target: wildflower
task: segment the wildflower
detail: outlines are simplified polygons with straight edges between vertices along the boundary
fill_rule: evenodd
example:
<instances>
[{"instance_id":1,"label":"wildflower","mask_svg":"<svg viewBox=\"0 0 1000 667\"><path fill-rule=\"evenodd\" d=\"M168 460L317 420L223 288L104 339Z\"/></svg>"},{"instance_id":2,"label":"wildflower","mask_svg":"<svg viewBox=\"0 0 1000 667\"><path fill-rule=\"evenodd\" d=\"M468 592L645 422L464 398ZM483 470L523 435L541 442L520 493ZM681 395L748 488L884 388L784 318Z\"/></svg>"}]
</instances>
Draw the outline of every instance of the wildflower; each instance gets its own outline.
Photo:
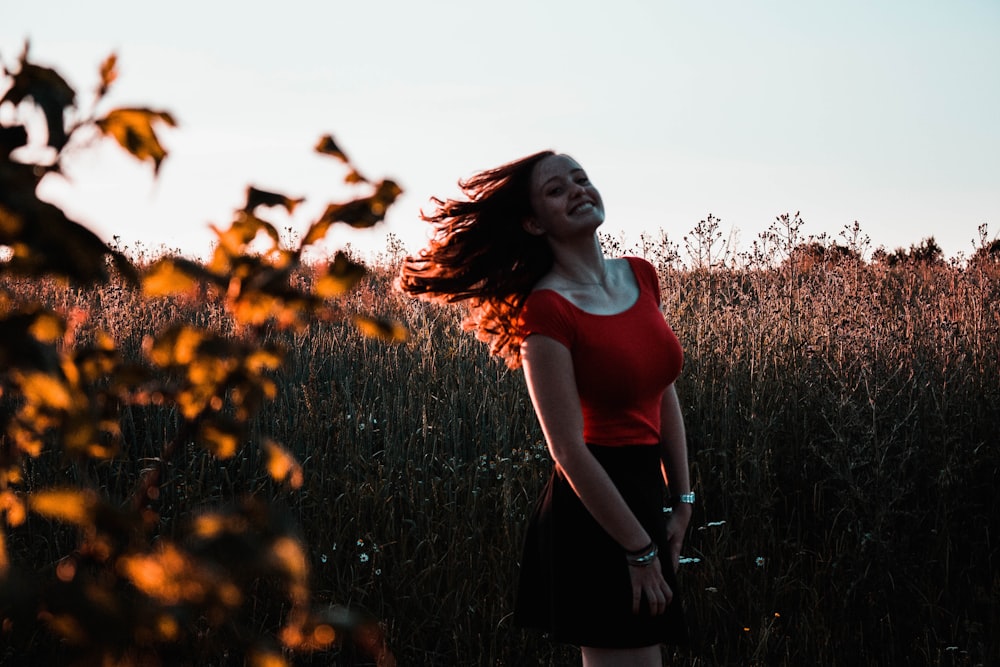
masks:
<instances>
[{"instance_id":1,"label":"wildflower","mask_svg":"<svg viewBox=\"0 0 1000 667\"><path fill-rule=\"evenodd\" d=\"M765 563L765 559L762 557L758 556L755 560L757 567L763 567Z\"/></svg>"},{"instance_id":2,"label":"wildflower","mask_svg":"<svg viewBox=\"0 0 1000 667\"><path fill-rule=\"evenodd\" d=\"M726 523L725 519L720 521L716 521L708 522L706 525L698 527L698 531L703 531L709 528L721 526Z\"/></svg>"},{"instance_id":3,"label":"wildflower","mask_svg":"<svg viewBox=\"0 0 1000 667\"><path fill-rule=\"evenodd\" d=\"M366 553L361 553L359 556L359 561L362 563L367 563L370 559L368 554Z\"/></svg>"}]
</instances>

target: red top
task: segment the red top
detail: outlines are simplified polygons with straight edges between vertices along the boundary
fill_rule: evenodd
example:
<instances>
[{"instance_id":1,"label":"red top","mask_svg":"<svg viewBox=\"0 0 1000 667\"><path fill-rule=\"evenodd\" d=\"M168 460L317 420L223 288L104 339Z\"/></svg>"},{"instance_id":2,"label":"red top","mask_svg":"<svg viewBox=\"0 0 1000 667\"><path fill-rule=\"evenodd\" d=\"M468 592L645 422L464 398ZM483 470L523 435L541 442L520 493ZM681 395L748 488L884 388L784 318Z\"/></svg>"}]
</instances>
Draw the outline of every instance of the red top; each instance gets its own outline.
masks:
<instances>
[{"instance_id":1,"label":"red top","mask_svg":"<svg viewBox=\"0 0 1000 667\"><path fill-rule=\"evenodd\" d=\"M540 334L560 342L570 350L582 409L585 443L608 446L657 444L660 440L661 403L663 392L679 375L683 362L682 346L661 313L659 284L655 268L648 261L634 257L627 257L639 287L639 296L635 303L623 312L611 315L599 315L586 312L553 290L538 289L528 296L521 313L523 335Z\"/></svg>"}]
</instances>

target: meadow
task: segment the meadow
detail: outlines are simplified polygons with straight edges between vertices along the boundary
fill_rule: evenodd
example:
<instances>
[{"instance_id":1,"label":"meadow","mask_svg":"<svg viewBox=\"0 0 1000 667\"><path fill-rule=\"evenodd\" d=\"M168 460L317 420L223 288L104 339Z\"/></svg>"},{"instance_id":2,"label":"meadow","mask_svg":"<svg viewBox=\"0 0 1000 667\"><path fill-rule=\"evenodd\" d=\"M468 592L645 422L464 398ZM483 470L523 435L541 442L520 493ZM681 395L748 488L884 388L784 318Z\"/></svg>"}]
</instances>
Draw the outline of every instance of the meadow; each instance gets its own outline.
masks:
<instances>
[{"instance_id":1,"label":"meadow","mask_svg":"<svg viewBox=\"0 0 1000 667\"><path fill-rule=\"evenodd\" d=\"M1000 660L1000 435L1000 251L985 239L974 257L948 261L925 245L894 253L874 252L856 225L838 241L803 238L798 216L783 216L744 253L726 248L711 217L684 239L685 261L678 245L661 235L628 247L606 237L608 253L644 255L659 268L665 316L685 346L685 367L677 385L686 420L696 505L679 578L695 645L667 653L671 665L986 665ZM192 445L178 457L159 499L164 520L181 520L202 505L225 504L251 494L295 521L307 547L312 594L320 604L343 606L377 621L399 665L566 665L578 662L577 653L513 626L510 619L522 528L551 465L519 371L509 371L461 326L461 309L404 299L390 286L401 250L391 244L344 306L389 316L405 324L410 338L397 345L366 337L344 322L315 322L302 331L268 334L290 351L286 366L274 377L278 392L255 416L250 441L272 436L290 449L302 464L303 484L295 491L276 485L254 446L224 460ZM36 281L4 285L10 292L40 300L59 312L77 312L83 328L111 331L125 357L141 358L144 337L179 321L232 333L232 324L213 300L149 299L116 284L85 291ZM86 476L114 501L129 499L144 469L180 427L176 406L124 408L121 455L81 467L45 454L30 462L29 484ZM72 533L34 518L10 537L11 559L45 571L74 547ZM245 604L261 632L279 624L264 585ZM367 664L347 646L337 652L300 656L294 664ZM54 649L39 635L8 663L23 664ZM222 653L204 664L228 664Z\"/></svg>"}]
</instances>

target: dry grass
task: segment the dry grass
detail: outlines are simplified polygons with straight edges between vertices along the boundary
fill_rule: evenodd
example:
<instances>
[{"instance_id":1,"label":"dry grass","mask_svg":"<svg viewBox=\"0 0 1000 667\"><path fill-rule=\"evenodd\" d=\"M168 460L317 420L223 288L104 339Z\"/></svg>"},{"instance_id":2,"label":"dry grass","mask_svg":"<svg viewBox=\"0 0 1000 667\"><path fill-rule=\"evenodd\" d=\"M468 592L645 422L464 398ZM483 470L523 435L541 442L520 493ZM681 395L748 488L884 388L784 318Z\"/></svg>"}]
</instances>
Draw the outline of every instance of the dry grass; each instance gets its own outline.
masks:
<instances>
[{"instance_id":1,"label":"dry grass","mask_svg":"<svg viewBox=\"0 0 1000 667\"><path fill-rule=\"evenodd\" d=\"M976 665L1000 659L996 628L1000 626L1000 504L998 500L1000 401L1000 272L995 264L862 262L855 259L808 261L780 249L796 245L794 222L786 220L784 240L740 256L708 247L701 267L686 270L666 240L640 247L660 268L666 314L685 346L686 364L678 386L687 422L698 499L681 578L697 646L676 655L673 665ZM523 523L550 466L520 375L508 372L459 326L459 312L404 300L390 290L388 271L381 271L351 297L358 308L397 317L411 330L411 341L395 347L361 337L352 327L319 323L303 334L280 334L292 354L276 400L261 413L258 428L294 450L306 469L305 485L296 493L279 492L264 471L253 446L225 463L192 449L164 488L165 520L181 519L196 507L255 493L295 516L310 546L315 591L320 599L365 610L382 621L402 665L570 665L575 653L512 627L509 617ZM126 354L138 355L144 335L180 320L223 328L226 320L209 305L142 301L129 292L109 288L90 295L30 284L20 288L61 308L88 311L88 325L112 330ZM177 430L177 415L167 410L132 408L123 420L128 451L120 458L83 472L43 457L29 471L33 485L79 474L96 475L111 497L126 498L146 460ZM46 568L73 545L64 533L25 530L12 538L13 556ZM702 247L711 245L711 230L702 230Z\"/></svg>"}]
</instances>

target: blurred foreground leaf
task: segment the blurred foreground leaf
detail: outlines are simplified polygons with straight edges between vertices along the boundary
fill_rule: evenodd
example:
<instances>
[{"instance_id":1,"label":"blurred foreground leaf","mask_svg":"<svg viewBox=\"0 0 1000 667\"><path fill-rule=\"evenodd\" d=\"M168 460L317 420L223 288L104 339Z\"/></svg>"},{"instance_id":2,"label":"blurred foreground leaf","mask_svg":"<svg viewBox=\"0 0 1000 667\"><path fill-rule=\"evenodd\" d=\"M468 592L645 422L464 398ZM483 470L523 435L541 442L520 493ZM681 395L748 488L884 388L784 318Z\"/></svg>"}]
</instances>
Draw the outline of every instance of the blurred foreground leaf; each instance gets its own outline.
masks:
<instances>
[{"instance_id":1,"label":"blurred foreground leaf","mask_svg":"<svg viewBox=\"0 0 1000 667\"><path fill-rule=\"evenodd\" d=\"M65 110L75 104L75 92L63 78L55 70L27 62L28 46L26 43L21 59L19 70L13 77L12 84L0 102L8 102L17 105L26 100L33 101L43 111L48 131L48 145L58 150L65 146L68 138L66 131L64 116Z\"/></svg>"},{"instance_id":2,"label":"blurred foreground leaf","mask_svg":"<svg viewBox=\"0 0 1000 667\"><path fill-rule=\"evenodd\" d=\"M199 263L184 259L175 257L156 260L143 274L141 280L143 292L148 297L158 297L189 292L203 282L214 284L221 282L216 275L206 269Z\"/></svg>"},{"instance_id":3,"label":"blurred foreground leaf","mask_svg":"<svg viewBox=\"0 0 1000 667\"><path fill-rule=\"evenodd\" d=\"M294 456L279 444L268 439L264 444L264 449L267 459L267 468L269 473L274 480L280 482L287 482L291 488L297 489L302 486L304 478L302 468Z\"/></svg>"},{"instance_id":4,"label":"blurred foreground leaf","mask_svg":"<svg viewBox=\"0 0 1000 667\"><path fill-rule=\"evenodd\" d=\"M70 488L36 491L29 496L28 505L31 510L48 518L79 526L86 527L93 524L98 501L96 494L89 490Z\"/></svg>"},{"instance_id":5,"label":"blurred foreground leaf","mask_svg":"<svg viewBox=\"0 0 1000 667\"><path fill-rule=\"evenodd\" d=\"M124 254L36 194L43 179L61 176L63 162L76 132L85 127L112 139L139 160L152 162L156 175L167 156L159 132L177 124L169 112L140 107L96 111L119 75L114 53L101 62L93 107L66 126L66 110L75 104L75 92L55 71L27 62L27 46L17 74L1 71L4 112L0 142L0 278L11 278L0 291L0 639L0 664L14 655L34 664L153 665L211 663L221 656L235 664L286 665L299 655L349 644L351 656L365 653L387 667L392 659L377 623L313 607L307 549L292 517L251 496L227 508L205 511L206 495L236 494L231 485L203 487L208 468L244 475L247 460L261 461L271 482L298 490L304 483L303 467L289 449L249 429L263 405L279 396L274 374L285 365L286 349L276 342L290 328L297 335L315 322L343 321L351 315L327 300L345 295L367 274L364 266L340 252L325 268L304 262L302 248L323 238L334 222L367 228L381 221L402 190L390 180L372 186L328 135L315 148L348 166L345 182L371 187L371 195L331 205L297 248L285 247L271 215L276 207L294 215L303 200L250 186L228 229L214 228L219 242L208 265L178 257L162 256L138 271ZM356 324L371 336L402 341L407 333L397 324L360 316ZM43 125L21 117L44 114L50 150L35 151L38 162L12 160L17 148L40 146L33 133ZM230 317L184 319L195 298ZM170 317L164 331L153 334L144 319L161 304ZM153 448L133 460L112 461L126 437L130 446ZM147 411L167 414L163 427L143 432ZM189 457L207 453L215 458L195 476ZM261 456L236 457L247 441L260 444ZM126 318L145 318L133 328L118 329ZM29 553L45 541L44 556ZM25 294L44 303L26 306ZM87 289L111 282L106 290Z\"/></svg>"},{"instance_id":6,"label":"blurred foreground leaf","mask_svg":"<svg viewBox=\"0 0 1000 667\"><path fill-rule=\"evenodd\" d=\"M107 258L130 283L137 283L137 273L129 260L121 253L110 248L87 228L68 218L62 210L14 184L15 190L8 189L12 184L4 183L4 170L0 167L0 220L9 220L8 224L0 224L0 245L8 246L11 251L10 260L0 264L0 272L7 271L21 276L58 275L84 284L103 283L109 279Z\"/></svg>"},{"instance_id":7,"label":"blurred foreground leaf","mask_svg":"<svg viewBox=\"0 0 1000 667\"><path fill-rule=\"evenodd\" d=\"M123 148L140 160L151 160L154 164L154 173L158 173L161 164L168 154L162 146L153 127L154 123L162 123L172 127L176 126L175 120L169 112L140 108L120 108L111 111L103 118L96 121L96 125L105 135L113 137Z\"/></svg>"},{"instance_id":8,"label":"blurred foreground leaf","mask_svg":"<svg viewBox=\"0 0 1000 667\"><path fill-rule=\"evenodd\" d=\"M320 237L324 236L328 227L333 223L341 222L355 228L368 228L380 223L383 219L390 205L402 194L402 190L394 181L384 180L376 185L376 192L368 197L359 198L346 203L329 205L318 222L314 225ZM306 236L312 242L313 234L311 233Z\"/></svg>"},{"instance_id":9,"label":"blurred foreground leaf","mask_svg":"<svg viewBox=\"0 0 1000 667\"><path fill-rule=\"evenodd\" d=\"M305 200L302 198L291 198L277 193L265 191L252 186L247 188L247 201L244 210L251 215L258 206L272 207L277 206L283 207L290 214L294 213L295 208Z\"/></svg>"},{"instance_id":10,"label":"blurred foreground leaf","mask_svg":"<svg viewBox=\"0 0 1000 667\"><path fill-rule=\"evenodd\" d=\"M368 272L363 265L353 261L344 252L337 252L333 262L328 265L326 270L316 282L316 293L323 298L334 298L342 296L354 288Z\"/></svg>"},{"instance_id":11,"label":"blurred foreground leaf","mask_svg":"<svg viewBox=\"0 0 1000 667\"><path fill-rule=\"evenodd\" d=\"M102 98L106 95L112 84L116 81L118 76L117 59L117 55L112 52L102 63L99 70L100 78L100 84L97 92L98 98Z\"/></svg>"},{"instance_id":12,"label":"blurred foreground leaf","mask_svg":"<svg viewBox=\"0 0 1000 667\"><path fill-rule=\"evenodd\" d=\"M381 339L390 342L405 342L408 338L408 333L405 327L398 322L373 318L361 315L355 315L354 320L355 324L362 334L368 337Z\"/></svg>"}]
</instances>

